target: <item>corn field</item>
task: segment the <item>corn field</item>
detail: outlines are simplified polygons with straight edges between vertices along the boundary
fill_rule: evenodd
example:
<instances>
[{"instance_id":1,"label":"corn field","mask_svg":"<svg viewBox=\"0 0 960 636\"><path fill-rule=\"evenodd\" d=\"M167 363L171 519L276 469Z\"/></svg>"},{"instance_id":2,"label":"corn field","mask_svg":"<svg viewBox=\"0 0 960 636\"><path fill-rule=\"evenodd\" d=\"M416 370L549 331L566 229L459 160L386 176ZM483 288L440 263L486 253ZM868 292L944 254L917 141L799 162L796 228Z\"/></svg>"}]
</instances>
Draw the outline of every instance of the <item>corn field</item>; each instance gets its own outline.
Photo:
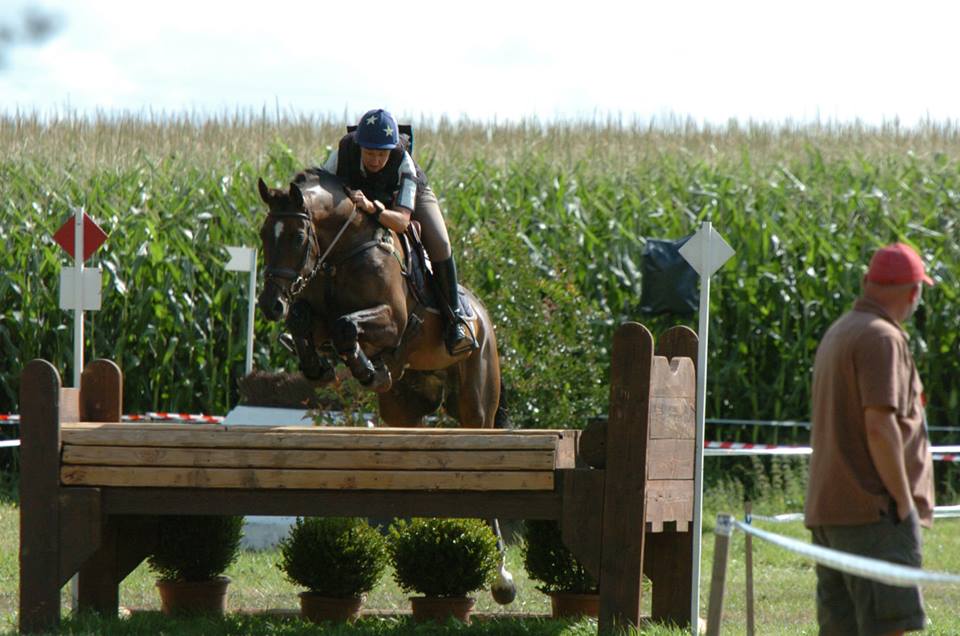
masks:
<instances>
[{"instance_id":1,"label":"corn field","mask_svg":"<svg viewBox=\"0 0 960 636\"><path fill-rule=\"evenodd\" d=\"M548 125L533 121L498 125L443 120L415 123L415 153L442 202L466 283L477 291L494 314L513 420L522 426L581 427L588 416L606 411L608 350L615 324L636 319L657 333L678 322L696 327L695 316L643 316L639 309L643 247L648 238L681 238L709 219L737 253L713 278L707 417L807 420L812 358L821 333L854 301L871 251L895 239L910 242L921 252L938 284L925 292L922 314L908 327L927 392L930 424L957 425L960 397L957 330L960 199L960 130L948 124L916 128L844 126L773 127L753 124L706 128L683 123L648 129L616 121ZM256 193L256 178L281 186L303 167L321 163L345 124L331 119L279 119L251 115L201 121L185 117L157 120L135 117L89 119L0 116L0 412L16 412L19 368L32 357L48 358L70 379L73 315L58 308L59 271L69 260L50 237L75 209L85 209L111 236L90 262L105 270L103 308L87 314L87 356L114 358L125 372L125 411L164 410L223 413L237 402L236 381L243 374L246 307L245 276L223 270L226 245L259 245L257 234L265 210ZM295 369L295 362L276 342L281 329L256 317L255 367Z\"/></svg>"}]
</instances>

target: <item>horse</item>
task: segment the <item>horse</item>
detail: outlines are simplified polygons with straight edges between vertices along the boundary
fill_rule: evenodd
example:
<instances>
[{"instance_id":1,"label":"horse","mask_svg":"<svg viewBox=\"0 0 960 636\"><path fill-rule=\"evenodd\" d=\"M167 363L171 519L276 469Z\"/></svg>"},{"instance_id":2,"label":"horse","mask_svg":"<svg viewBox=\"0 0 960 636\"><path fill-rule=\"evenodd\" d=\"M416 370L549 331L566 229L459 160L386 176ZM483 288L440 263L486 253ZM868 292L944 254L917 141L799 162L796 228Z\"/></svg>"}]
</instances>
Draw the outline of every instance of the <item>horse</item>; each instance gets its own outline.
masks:
<instances>
[{"instance_id":1,"label":"horse","mask_svg":"<svg viewBox=\"0 0 960 636\"><path fill-rule=\"evenodd\" d=\"M258 178L258 191L269 210L260 230L264 267L264 287L257 301L265 318L286 321L305 376L320 383L333 381L335 361L342 360L362 386L377 392L380 418L389 427L421 426L424 417L442 407L463 427L489 428L506 425L498 352L493 322L478 296L461 286L469 310L468 325L479 346L451 356L444 343L440 312L429 311L415 287L406 280L410 276L401 238L357 209L338 177L314 168L297 174L287 189L273 189ZM491 591L499 603L511 603L516 593L511 576L501 564L500 578ZM490 520L504 555L498 522Z\"/></svg>"},{"instance_id":2,"label":"horse","mask_svg":"<svg viewBox=\"0 0 960 636\"><path fill-rule=\"evenodd\" d=\"M427 309L405 281L405 267L400 238L369 216L358 211L336 176L317 170L298 173L287 190L272 189L259 179L258 190L269 211L260 231L264 257L264 287L257 301L264 316L271 320L286 319L307 378L323 381L333 380L331 352L344 361L360 384L379 393L379 413L386 426L416 426L442 405L464 427L491 427L506 420L501 398L500 366L494 327L486 308L472 292L461 286L473 316L470 325L478 345L474 350L450 356L442 339L442 316Z\"/></svg>"}]
</instances>

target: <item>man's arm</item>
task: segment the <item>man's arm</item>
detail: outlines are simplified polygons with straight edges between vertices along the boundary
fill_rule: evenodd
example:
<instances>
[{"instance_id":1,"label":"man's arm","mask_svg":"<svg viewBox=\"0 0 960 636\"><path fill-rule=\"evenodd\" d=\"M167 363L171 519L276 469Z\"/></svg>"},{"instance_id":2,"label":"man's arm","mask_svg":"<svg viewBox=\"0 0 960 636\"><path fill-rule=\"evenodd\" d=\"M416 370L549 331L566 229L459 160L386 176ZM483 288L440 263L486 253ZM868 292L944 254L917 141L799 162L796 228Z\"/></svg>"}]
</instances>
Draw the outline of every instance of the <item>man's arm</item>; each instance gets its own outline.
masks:
<instances>
[{"instance_id":1,"label":"man's arm","mask_svg":"<svg viewBox=\"0 0 960 636\"><path fill-rule=\"evenodd\" d=\"M895 415L892 409L880 407L865 407L865 422L868 448L875 467L885 487L896 502L900 520L904 520L915 507L905 467L902 442Z\"/></svg>"}]
</instances>

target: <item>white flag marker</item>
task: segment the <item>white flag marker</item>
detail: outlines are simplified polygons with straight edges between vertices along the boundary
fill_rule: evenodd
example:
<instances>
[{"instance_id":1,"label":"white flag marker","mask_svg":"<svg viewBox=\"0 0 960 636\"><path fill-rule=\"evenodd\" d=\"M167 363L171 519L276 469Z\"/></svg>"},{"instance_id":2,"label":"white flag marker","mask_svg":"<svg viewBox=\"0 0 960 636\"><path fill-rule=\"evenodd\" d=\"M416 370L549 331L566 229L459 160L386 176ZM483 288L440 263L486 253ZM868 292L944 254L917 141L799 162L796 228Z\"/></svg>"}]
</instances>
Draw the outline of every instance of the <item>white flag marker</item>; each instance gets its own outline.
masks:
<instances>
[{"instance_id":1,"label":"white flag marker","mask_svg":"<svg viewBox=\"0 0 960 636\"><path fill-rule=\"evenodd\" d=\"M694 537L691 606L691 627L693 636L698 636L699 615L700 562L702 535L703 466L708 336L710 278L735 252L720 235L713 230L711 222L703 222L699 230L678 251L699 275L701 280L700 288L697 376L695 452L695 482L693 516Z\"/></svg>"},{"instance_id":2,"label":"white flag marker","mask_svg":"<svg viewBox=\"0 0 960 636\"><path fill-rule=\"evenodd\" d=\"M256 248L229 246L225 248L231 257L225 267L229 271L242 271L250 273L249 279L248 302L247 331L245 372L251 374L253 365L252 361L253 351L254 323L256 283Z\"/></svg>"},{"instance_id":3,"label":"white flag marker","mask_svg":"<svg viewBox=\"0 0 960 636\"><path fill-rule=\"evenodd\" d=\"M82 281L82 288L81 292L82 298L82 311L95 311L101 309L102 299L102 270L98 267L84 267L81 275ZM75 267L62 267L60 274L59 308L67 310L72 310L76 308L75 292L76 276Z\"/></svg>"}]
</instances>

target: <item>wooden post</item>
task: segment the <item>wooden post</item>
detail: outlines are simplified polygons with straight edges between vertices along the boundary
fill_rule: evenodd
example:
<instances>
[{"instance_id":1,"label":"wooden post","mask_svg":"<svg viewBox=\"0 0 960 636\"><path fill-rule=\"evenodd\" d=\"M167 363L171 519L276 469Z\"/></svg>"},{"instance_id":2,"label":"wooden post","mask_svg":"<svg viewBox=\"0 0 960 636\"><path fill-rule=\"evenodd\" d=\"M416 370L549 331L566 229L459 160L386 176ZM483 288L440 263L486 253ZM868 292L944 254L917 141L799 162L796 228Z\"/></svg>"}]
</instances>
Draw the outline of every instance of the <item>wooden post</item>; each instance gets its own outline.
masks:
<instances>
[{"instance_id":1,"label":"wooden post","mask_svg":"<svg viewBox=\"0 0 960 636\"><path fill-rule=\"evenodd\" d=\"M715 532L715 547L707 622L707 636L719 636L722 616L726 571L728 560L729 544L733 529L733 516L721 512L717 517Z\"/></svg>"},{"instance_id":2,"label":"wooden post","mask_svg":"<svg viewBox=\"0 0 960 636\"><path fill-rule=\"evenodd\" d=\"M651 618L655 621L672 623L681 626L691 625L690 602L692 588L694 527L688 523L687 529L665 527L662 532L647 532L644 536L645 545L644 570L652 583ZM697 337L695 332L687 327L679 326L667 330L657 339L655 353L670 360L680 357L689 358L694 365L694 377L697 357ZM682 494L688 497L692 512L693 486L691 471L689 491ZM693 459L692 453L689 458L692 471ZM683 458L675 456L672 460L679 460ZM648 457L648 465L654 457Z\"/></svg>"},{"instance_id":3,"label":"wooden post","mask_svg":"<svg viewBox=\"0 0 960 636\"><path fill-rule=\"evenodd\" d=\"M640 618L641 585L643 561L643 538L646 510L645 496L646 482L645 466L647 447L647 432L653 351L653 338L649 331L639 323L629 322L620 326L614 335L611 365L611 380L607 446L606 473L604 483L600 586L599 632L604 634L629 625L638 626Z\"/></svg>"},{"instance_id":4,"label":"wooden post","mask_svg":"<svg viewBox=\"0 0 960 636\"><path fill-rule=\"evenodd\" d=\"M745 533L745 566L746 570L745 574L746 594L746 624L747 636L754 636L755 631L754 614L754 596L753 563L752 537L749 533ZM752 514L752 503L748 500L744 505L745 519L748 524Z\"/></svg>"},{"instance_id":5,"label":"wooden post","mask_svg":"<svg viewBox=\"0 0 960 636\"><path fill-rule=\"evenodd\" d=\"M56 629L60 619L60 542L59 470L61 397L71 399L71 394L62 394L60 374L50 363L43 360L33 360L27 364L21 374L20 399L21 425L20 474L20 606L19 625L21 633L33 633Z\"/></svg>"},{"instance_id":6,"label":"wooden post","mask_svg":"<svg viewBox=\"0 0 960 636\"><path fill-rule=\"evenodd\" d=\"M119 583L122 578L119 573L118 553L122 542L136 539L132 536L126 537L119 532L118 519L105 516L98 507L94 510L87 510L85 514L97 516L91 521L100 527L99 544L79 570L78 583L78 607L82 610L92 610L106 617L116 617L119 609ZM81 414L83 421L120 422L122 410L122 373L116 364L108 360L100 359L89 363L84 370L81 382Z\"/></svg>"}]
</instances>

